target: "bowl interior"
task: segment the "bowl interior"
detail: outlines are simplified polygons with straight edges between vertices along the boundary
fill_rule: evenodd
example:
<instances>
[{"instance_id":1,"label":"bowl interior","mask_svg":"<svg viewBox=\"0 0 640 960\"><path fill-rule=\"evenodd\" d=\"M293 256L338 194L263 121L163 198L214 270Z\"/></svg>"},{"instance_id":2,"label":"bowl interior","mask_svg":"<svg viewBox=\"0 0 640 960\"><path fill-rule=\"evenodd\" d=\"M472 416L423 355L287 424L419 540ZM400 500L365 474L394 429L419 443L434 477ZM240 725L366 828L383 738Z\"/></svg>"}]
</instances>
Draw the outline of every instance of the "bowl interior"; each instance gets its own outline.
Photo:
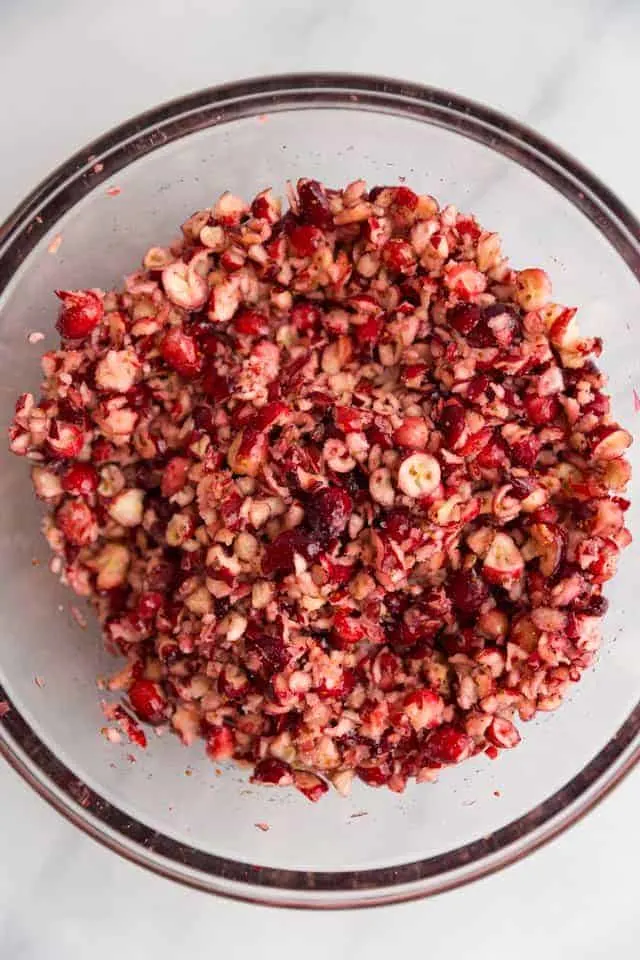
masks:
<instances>
[{"instance_id":1,"label":"bowl interior","mask_svg":"<svg viewBox=\"0 0 640 960\"><path fill-rule=\"evenodd\" d=\"M27 465L1 447L1 510L0 604L4 619L0 640L2 681L15 710L62 764L94 792L126 816L98 829L114 836L123 827L126 847L146 846L148 856L184 860L173 840L206 855L176 869L194 875L227 871L233 881L248 877L243 864L268 869L266 886L315 886L307 872L336 872L335 877L319 884L337 889L367 885L345 877L344 872L387 868L388 883L415 877L396 868L430 858L433 878L464 868L464 862L491 856L536 825L536 808L571 782L614 737L635 709L640 671L633 546L607 592L611 603L600 658L560 710L525 725L522 746L492 762L485 757L443 773L437 785L411 786L402 797L357 785L348 801L331 792L317 807L294 792L254 788L237 768L211 764L198 746L187 751L173 737L151 738L148 750L108 743L99 733L103 720L94 678L114 670L115 662L104 651L92 616L84 629L75 621L73 607L85 613L83 603L61 587L47 569L48 553L39 531L41 511L30 490ZM45 219L44 234L19 267L0 298L0 419L8 424L17 393L39 386L39 352L56 344L54 288L119 285L150 245L168 243L189 213L209 204L225 188L249 198L267 184L283 192L286 180L307 174L338 186L363 176L370 184L403 182L477 215L483 225L502 234L503 247L516 267L541 266L551 274L557 300L580 306L581 326L605 339L602 367L609 375L615 415L630 429L635 429L633 388L640 390L640 330L634 320L640 305L638 281L596 224L554 187L510 156L453 128L384 108L366 109L353 102L330 106L268 110L186 132L138 156L135 148L109 162L101 173L86 173L77 200L55 221ZM82 800L76 781L58 774L57 794ZM238 862L238 868L213 866L207 855ZM47 339L35 346L26 339L31 331L42 331ZM638 507L628 514L632 532L638 528ZM25 763L50 765L42 751ZM301 881L278 871L302 871L309 879ZM62 237L57 252L48 252L53 237ZM9 739L22 736L6 719ZM640 444L630 451L637 472ZM497 832L522 819L511 835Z\"/></svg>"}]
</instances>

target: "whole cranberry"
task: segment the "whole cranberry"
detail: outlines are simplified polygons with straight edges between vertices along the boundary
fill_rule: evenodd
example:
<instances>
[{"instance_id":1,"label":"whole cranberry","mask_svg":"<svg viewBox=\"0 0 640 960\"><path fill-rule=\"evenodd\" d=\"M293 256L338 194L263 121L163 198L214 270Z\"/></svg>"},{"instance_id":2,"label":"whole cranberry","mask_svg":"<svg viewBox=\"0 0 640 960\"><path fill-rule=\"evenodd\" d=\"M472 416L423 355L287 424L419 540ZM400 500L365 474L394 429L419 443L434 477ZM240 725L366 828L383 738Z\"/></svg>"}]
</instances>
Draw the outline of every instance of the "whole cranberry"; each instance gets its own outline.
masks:
<instances>
[{"instance_id":1,"label":"whole cranberry","mask_svg":"<svg viewBox=\"0 0 640 960\"><path fill-rule=\"evenodd\" d=\"M102 301L99 296L91 291L73 291L57 290L56 295L62 302L62 310L57 323L57 327L62 336L69 339L82 339L88 336L104 317L104 309Z\"/></svg>"},{"instance_id":2,"label":"whole cranberry","mask_svg":"<svg viewBox=\"0 0 640 960\"><path fill-rule=\"evenodd\" d=\"M344 532L352 513L353 507L353 500L346 490L333 486L321 488L310 495L305 511L305 520L312 532L320 541L325 542L332 537L339 536Z\"/></svg>"},{"instance_id":3,"label":"whole cranberry","mask_svg":"<svg viewBox=\"0 0 640 960\"><path fill-rule=\"evenodd\" d=\"M297 186L299 202L300 219L305 223L325 230L333 228L333 216L330 209L328 197L324 187L316 180L299 180Z\"/></svg>"},{"instance_id":4,"label":"whole cranberry","mask_svg":"<svg viewBox=\"0 0 640 960\"><path fill-rule=\"evenodd\" d=\"M127 693L132 707L136 714L142 721L154 724L160 723L164 720L167 701L160 687L149 679L137 679Z\"/></svg>"},{"instance_id":5,"label":"whole cranberry","mask_svg":"<svg viewBox=\"0 0 640 960\"><path fill-rule=\"evenodd\" d=\"M465 615L471 615L478 611L488 596L488 588L486 583L476 572L474 568L457 570L450 574L447 585L448 592L455 609Z\"/></svg>"}]
</instances>

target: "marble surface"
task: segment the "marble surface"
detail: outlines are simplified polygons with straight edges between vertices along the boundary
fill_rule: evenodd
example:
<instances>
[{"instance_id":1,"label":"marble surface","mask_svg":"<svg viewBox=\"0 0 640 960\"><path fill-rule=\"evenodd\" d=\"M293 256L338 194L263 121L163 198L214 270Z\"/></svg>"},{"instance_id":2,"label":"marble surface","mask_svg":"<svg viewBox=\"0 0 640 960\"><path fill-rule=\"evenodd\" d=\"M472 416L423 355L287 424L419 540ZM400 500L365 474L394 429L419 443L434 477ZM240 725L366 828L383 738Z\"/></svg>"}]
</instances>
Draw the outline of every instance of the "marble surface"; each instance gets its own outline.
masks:
<instances>
[{"instance_id":1,"label":"marble surface","mask_svg":"<svg viewBox=\"0 0 640 960\"><path fill-rule=\"evenodd\" d=\"M638 137L636 128L640 7L635 0L540 0L519 10L512 0L459 0L455 5L406 0L353 0L335 5L311 0L149 0L98 2L94 0L3 0L0 38L1 115L5 134L0 140L0 220L49 169L110 126L161 101L207 85L251 75L308 69L349 70L399 76L448 88L494 105L539 128L591 167L635 210L640 212L640 181L637 175ZM57 816L6 767L1 767L0 957L5 960L101 960L115 955L164 960L186 951L198 958L206 955L326 958L385 957L389 954L493 958L598 960L608 954L623 960L638 956L640 936L637 891L639 771L632 775L582 823L527 860L491 878L427 902L363 912L322 915L275 911L212 899L146 873L98 846Z\"/></svg>"}]
</instances>

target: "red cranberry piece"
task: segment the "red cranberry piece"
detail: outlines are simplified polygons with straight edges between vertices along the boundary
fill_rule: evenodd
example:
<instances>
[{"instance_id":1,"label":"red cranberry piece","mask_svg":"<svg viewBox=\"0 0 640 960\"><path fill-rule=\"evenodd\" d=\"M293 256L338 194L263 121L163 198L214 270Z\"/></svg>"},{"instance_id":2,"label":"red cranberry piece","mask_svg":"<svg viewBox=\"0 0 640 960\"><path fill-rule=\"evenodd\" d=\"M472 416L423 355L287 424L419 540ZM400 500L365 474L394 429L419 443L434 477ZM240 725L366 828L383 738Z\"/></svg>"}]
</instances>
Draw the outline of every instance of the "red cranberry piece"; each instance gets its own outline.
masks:
<instances>
[{"instance_id":1,"label":"red cranberry piece","mask_svg":"<svg viewBox=\"0 0 640 960\"><path fill-rule=\"evenodd\" d=\"M383 249L383 260L390 269L398 273L408 273L415 267L416 261L416 255L413 249L409 243L400 239L392 239L387 241Z\"/></svg>"},{"instance_id":2,"label":"red cranberry piece","mask_svg":"<svg viewBox=\"0 0 640 960\"><path fill-rule=\"evenodd\" d=\"M362 641L367 635L366 627L362 620L343 611L337 611L335 615L331 635L331 644L338 649L345 649Z\"/></svg>"},{"instance_id":3,"label":"red cranberry piece","mask_svg":"<svg viewBox=\"0 0 640 960\"><path fill-rule=\"evenodd\" d=\"M476 402L479 397L486 392L489 386L489 380L487 376L483 374L475 377L469 384L466 396L471 403Z\"/></svg>"},{"instance_id":4,"label":"red cranberry piece","mask_svg":"<svg viewBox=\"0 0 640 960\"><path fill-rule=\"evenodd\" d=\"M56 290L56 296L62 301L63 307L57 323L57 327L62 336L69 339L82 339L89 335L93 330L103 319L104 311L102 300L94 293L90 291L72 291Z\"/></svg>"},{"instance_id":5,"label":"red cranberry piece","mask_svg":"<svg viewBox=\"0 0 640 960\"><path fill-rule=\"evenodd\" d=\"M167 701L159 686L150 680L144 679L137 679L127 693L132 707L139 719L145 722L156 724L160 723L164 720Z\"/></svg>"},{"instance_id":6,"label":"red cranberry piece","mask_svg":"<svg viewBox=\"0 0 640 960\"><path fill-rule=\"evenodd\" d=\"M318 776L307 771L294 771L294 782L297 789L308 799L312 802L317 802L329 789L328 784Z\"/></svg>"},{"instance_id":7,"label":"red cranberry piece","mask_svg":"<svg viewBox=\"0 0 640 960\"><path fill-rule=\"evenodd\" d=\"M346 699L353 690L356 682L356 677L354 671L346 667L342 672L340 679L332 686L328 686L324 680L320 684L315 690L318 695L324 699L333 698L342 700Z\"/></svg>"},{"instance_id":8,"label":"red cranberry piece","mask_svg":"<svg viewBox=\"0 0 640 960\"><path fill-rule=\"evenodd\" d=\"M53 457L64 459L72 459L78 456L82 450L84 443L84 437L82 429L75 424L65 422L58 420L53 420L50 427L48 439L48 445L49 451Z\"/></svg>"},{"instance_id":9,"label":"red cranberry piece","mask_svg":"<svg viewBox=\"0 0 640 960\"><path fill-rule=\"evenodd\" d=\"M390 538L396 542L400 543L407 539L410 534L413 524L412 515L408 509L399 507L391 510L386 514L384 522L384 528Z\"/></svg>"},{"instance_id":10,"label":"red cranberry piece","mask_svg":"<svg viewBox=\"0 0 640 960\"><path fill-rule=\"evenodd\" d=\"M584 612L587 616L602 617L606 614L609 604L608 600L602 595L592 595L584 606Z\"/></svg>"},{"instance_id":11,"label":"red cranberry piece","mask_svg":"<svg viewBox=\"0 0 640 960\"><path fill-rule=\"evenodd\" d=\"M494 746L504 748L511 748L516 746L521 740L520 734L514 724L507 720L499 717L494 717L486 732L486 737Z\"/></svg>"},{"instance_id":12,"label":"red cranberry piece","mask_svg":"<svg viewBox=\"0 0 640 960\"><path fill-rule=\"evenodd\" d=\"M376 761L367 761L357 767L355 772L360 779L370 786L378 787L386 785L390 781L391 773L387 764Z\"/></svg>"},{"instance_id":13,"label":"red cranberry piece","mask_svg":"<svg viewBox=\"0 0 640 960\"><path fill-rule=\"evenodd\" d=\"M378 313L380 314L368 316L364 323L357 326L356 331L357 340L358 344L368 347L377 344L381 337L385 326L385 313Z\"/></svg>"},{"instance_id":14,"label":"red cranberry piece","mask_svg":"<svg viewBox=\"0 0 640 960\"><path fill-rule=\"evenodd\" d=\"M232 321L233 327L238 334L250 336L261 336L267 331L267 319L265 315L257 310L247 309L240 309L234 316Z\"/></svg>"},{"instance_id":15,"label":"red cranberry piece","mask_svg":"<svg viewBox=\"0 0 640 960\"><path fill-rule=\"evenodd\" d=\"M225 376L218 374L211 365L205 372L202 382L202 387L203 391L208 398L217 402L221 402L232 396L233 390L229 378Z\"/></svg>"},{"instance_id":16,"label":"red cranberry piece","mask_svg":"<svg viewBox=\"0 0 640 960\"><path fill-rule=\"evenodd\" d=\"M327 193L322 185L316 180L300 180L297 185L300 213L300 218L303 222L325 230L333 228L333 216L330 209Z\"/></svg>"},{"instance_id":17,"label":"red cranberry piece","mask_svg":"<svg viewBox=\"0 0 640 960\"><path fill-rule=\"evenodd\" d=\"M507 458L507 452L505 444L500 436L494 434L493 438L488 443L479 454L476 461L481 468L490 469L496 468L503 464Z\"/></svg>"},{"instance_id":18,"label":"red cranberry piece","mask_svg":"<svg viewBox=\"0 0 640 960\"><path fill-rule=\"evenodd\" d=\"M465 733L451 724L444 724L430 734L425 746L425 754L428 759L437 763L452 764L457 763L469 755L473 746L473 740Z\"/></svg>"},{"instance_id":19,"label":"red cranberry piece","mask_svg":"<svg viewBox=\"0 0 640 960\"><path fill-rule=\"evenodd\" d=\"M535 466L541 447L540 439L534 434L530 434L513 443L511 447L511 455L514 462L519 465L527 469L531 469Z\"/></svg>"},{"instance_id":20,"label":"red cranberry piece","mask_svg":"<svg viewBox=\"0 0 640 960\"><path fill-rule=\"evenodd\" d=\"M266 545L262 560L262 570L264 575L277 574L288 574L294 571L294 555L297 553L307 559L314 559L320 553L320 544L298 527L280 534L270 543Z\"/></svg>"},{"instance_id":21,"label":"red cranberry piece","mask_svg":"<svg viewBox=\"0 0 640 960\"><path fill-rule=\"evenodd\" d=\"M290 765L283 761L275 758L265 758L257 763L252 776L250 782L281 786L290 786L294 783L293 773Z\"/></svg>"},{"instance_id":22,"label":"red cranberry piece","mask_svg":"<svg viewBox=\"0 0 640 960\"><path fill-rule=\"evenodd\" d=\"M461 335L466 336L476 327L481 318L481 309L477 305L471 304L457 304L448 311L447 315L447 319L450 325Z\"/></svg>"},{"instance_id":23,"label":"red cranberry piece","mask_svg":"<svg viewBox=\"0 0 640 960\"><path fill-rule=\"evenodd\" d=\"M510 345L518 329L518 322L512 310L503 304L497 303L484 308L481 312L480 320L470 333L468 339L472 346L481 348L499 346L505 349Z\"/></svg>"},{"instance_id":24,"label":"red cranberry piece","mask_svg":"<svg viewBox=\"0 0 640 960\"><path fill-rule=\"evenodd\" d=\"M524 404L526 414L531 423L536 426L543 426L551 424L559 412L559 403L555 395L541 397L536 395L525 397Z\"/></svg>"},{"instance_id":25,"label":"red cranberry piece","mask_svg":"<svg viewBox=\"0 0 640 960\"><path fill-rule=\"evenodd\" d=\"M200 373L202 360L195 340L174 327L166 333L160 344L160 353L167 364L185 378L194 378Z\"/></svg>"},{"instance_id":26,"label":"red cranberry piece","mask_svg":"<svg viewBox=\"0 0 640 960\"><path fill-rule=\"evenodd\" d=\"M463 436L466 426L465 411L461 404L456 401L448 403L443 407L439 420L439 425L442 432L445 445L448 449L453 449Z\"/></svg>"},{"instance_id":27,"label":"red cranberry piece","mask_svg":"<svg viewBox=\"0 0 640 960\"><path fill-rule=\"evenodd\" d=\"M305 332L317 329L320 324L322 316L322 310L315 304L308 301L299 301L293 305L290 314L291 323L301 332Z\"/></svg>"},{"instance_id":28,"label":"red cranberry piece","mask_svg":"<svg viewBox=\"0 0 640 960\"><path fill-rule=\"evenodd\" d=\"M83 500L67 499L59 508L56 515L56 522L68 542L76 546L85 546L97 540L97 527L95 517L91 510Z\"/></svg>"},{"instance_id":29,"label":"red cranberry piece","mask_svg":"<svg viewBox=\"0 0 640 960\"><path fill-rule=\"evenodd\" d=\"M450 574L447 586L454 608L466 615L471 615L478 611L488 596L488 588L484 580L476 573L475 568L458 570Z\"/></svg>"},{"instance_id":30,"label":"red cranberry piece","mask_svg":"<svg viewBox=\"0 0 640 960\"><path fill-rule=\"evenodd\" d=\"M336 487L324 487L311 494L305 510L305 519L312 532L323 542L335 536L340 536L344 531L352 514L353 502L346 490Z\"/></svg>"},{"instance_id":31,"label":"red cranberry piece","mask_svg":"<svg viewBox=\"0 0 640 960\"><path fill-rule=\"evenodd\" d=\"M525 477L511 477L510 481L512 489L511 492L514 497L519 500L525 499L532 493L536 485L532 479Z\"/></svg>"},{"instance_id":32,"label":"red cranberry piece","mask_svg":"<svg viewBox=\"0 0 640 960\"><path fill-rule=\"evenodd\" d=\"M136 608L137 615L143 622L150 622L154 621L157 614L164 606L164 598L163 594L157 591L145 591L139 596Z\"/></svg>"},{"instance_id":33,"label":"red cranberry piece","mask_svg":"<svg viewBox=\"0 0 640 960\"><path fill-rule=\"evenodd\" d=\"M99 479L96 469L91 464L82 462L76 462L68 467L61 478L61 484L64 491L75 496L87 496L94 492L98 488Z\"/></svg>"},{"instance_id":34,"label":"red cranberry piece","mask_svg":"<svg viewBox=\"0 0 640 960\"><path fill-rule=\"evenodd\" d=\"M418 204L419 200L418 195L411 189L405 186L400 186L395 189L394 200L395 205L401 207L405 207L410 210L414 210Z\"/></svg>"},{"instance_id":35,"label":"red cranberry piece","mask_svg":"<svg viewBox=\"0 0 640 960\"><path fill-rule=\"evenodd\" d=\"M232 731L228 727L222 726L211 726L208 731L206 749L207 754L212 760L219 761L223 761L232 758L234 753L234 740Z\"/></svg>"},{"instance_id":36,"label":"red cranberry piece","mask_svg":"<svg viewBox=\"0 0 640 960\"><path fill-rule=\"evenodd\" d=\"M297 226L292 229L289 234L289 240L295 256L300 257L312 257L315 252L320 246L324 239L324 234L316 226L306 225Z\"/></svg>"}]
</instances>

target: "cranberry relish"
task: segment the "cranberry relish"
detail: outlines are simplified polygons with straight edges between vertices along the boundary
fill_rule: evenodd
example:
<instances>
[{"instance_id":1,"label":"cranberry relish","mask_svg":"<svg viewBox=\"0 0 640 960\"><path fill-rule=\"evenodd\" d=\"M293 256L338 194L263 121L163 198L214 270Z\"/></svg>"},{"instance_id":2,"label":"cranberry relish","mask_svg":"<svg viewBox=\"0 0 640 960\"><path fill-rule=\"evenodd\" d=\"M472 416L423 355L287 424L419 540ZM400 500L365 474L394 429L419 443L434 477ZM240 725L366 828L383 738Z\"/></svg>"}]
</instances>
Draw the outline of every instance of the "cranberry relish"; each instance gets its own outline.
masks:
<instances>
[{"instance_id":1,"label":"cranberry relish","mask_svg":"<svg viewBox=\"0 0 640 960\"><path fill-rule=\"evenodd\" d=\"M402 792L409 778L432 781L441 767L519 743L515 722L554 708L595 658L606 601L601 592L630 536L624 524L630 436L610 415L605 379L592 360L602 343L579 335L574 310L551 302L551 281L542 269L512 270L498 239L470 217L403 186L368 189L360 180L337 191L305 178L290 190L287 213L268 189L248 204L228 193L183 224L181 240L169 249L152 248L121 292L59 291L61 348L45 354L43 396L21 396L9 437L12 451L31 459L35 493L51 507L44 525L56 573L96 607L107 641L127 658L108 686L127 695L125 703L107 710L140 745L146 740L135 720L173 727L187 745L202 736L213 761L233 759L253 767L253 782L295 786L314 802L332 785L346 795L354 778Z\"/></svg>"}]
</instances>

